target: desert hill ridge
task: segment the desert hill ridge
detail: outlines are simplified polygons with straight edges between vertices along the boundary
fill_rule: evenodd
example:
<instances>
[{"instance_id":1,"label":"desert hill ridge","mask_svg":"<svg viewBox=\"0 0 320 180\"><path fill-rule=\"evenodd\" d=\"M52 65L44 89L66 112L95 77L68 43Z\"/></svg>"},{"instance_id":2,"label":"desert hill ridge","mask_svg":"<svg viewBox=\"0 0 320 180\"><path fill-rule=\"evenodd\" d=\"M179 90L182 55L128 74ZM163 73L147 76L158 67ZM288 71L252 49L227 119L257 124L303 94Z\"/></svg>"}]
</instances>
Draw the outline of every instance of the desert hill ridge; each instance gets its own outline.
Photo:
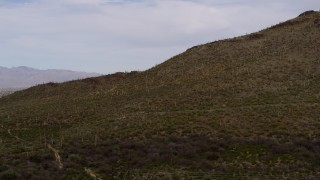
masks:
<instances>
[{"instance_id":1,"label":"desert hill ridge","mask_svg":"<svg viewBox=\"0 0 320 180\"><path fill-rule=\"evenodd\" d=\"M0 116L2 128L0 134L5 146L0 149L0 159L7 168L3 173L11 170L19 177L26 177L23 171L27 163L34 169L38 168L43 169L37 173L30 173L32 177L48 177L49 172L52 177L88 177L88 171L102 178L110 178L121 179L139 177L159 178L165 176L169 178L177 177L223 179L231 179L235 177L280 179L285 176L294 179L308 178L317 179L320 171L320 121L318 115L320 111L320 72L319 68L320 62L320 31L319 26L320 12L309 11L293 19L255 33L193 47L161 64L143 72L120 73L64 83L53 83L36 86L10 95L0 99ZM52 151L43 147L49 144L59 151L63 165L60 169ZM19 163L13 164L12 160L18 159Z\"/></svg>"}]
</instances>

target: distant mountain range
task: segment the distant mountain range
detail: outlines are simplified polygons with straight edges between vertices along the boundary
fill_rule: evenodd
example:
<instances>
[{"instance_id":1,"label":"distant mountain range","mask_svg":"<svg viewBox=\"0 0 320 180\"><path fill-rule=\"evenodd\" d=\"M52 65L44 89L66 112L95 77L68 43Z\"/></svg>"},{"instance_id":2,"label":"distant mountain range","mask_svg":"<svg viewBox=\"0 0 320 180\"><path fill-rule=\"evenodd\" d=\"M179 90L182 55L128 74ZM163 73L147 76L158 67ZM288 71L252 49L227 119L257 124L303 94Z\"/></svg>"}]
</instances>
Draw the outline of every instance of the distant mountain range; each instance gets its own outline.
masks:
<instances>
[{"instance_id":1,"label":"distant mountain range","mask_svg":"<svg viewBox=\"0 0 320 180\"><path fill-rule=\"evenodd\" d=\"M24 88L40 84L51 82L62 82L90 77L98 76L101 75L97 73L75 72L77 71L63 70L51 69L45 70L41 70L23 66L10 68L2 67L0 65L0 89Z\"/></svg>"}]
</instances>

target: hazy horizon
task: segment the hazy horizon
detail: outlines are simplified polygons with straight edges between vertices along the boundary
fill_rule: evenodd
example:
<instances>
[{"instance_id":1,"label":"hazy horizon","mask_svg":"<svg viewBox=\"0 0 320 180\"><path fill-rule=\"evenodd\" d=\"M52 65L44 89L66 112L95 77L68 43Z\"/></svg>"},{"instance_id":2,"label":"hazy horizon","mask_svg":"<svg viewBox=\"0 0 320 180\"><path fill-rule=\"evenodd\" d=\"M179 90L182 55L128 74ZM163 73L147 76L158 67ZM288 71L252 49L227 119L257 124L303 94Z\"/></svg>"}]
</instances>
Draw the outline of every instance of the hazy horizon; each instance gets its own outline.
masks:
<instances>
[{"instance_id":1,"label":"hazy horizon","mask_svg":"<svg viewBox=\"0 0 320 180\"><path fill-rule=\"evenodd\" d=\"M45 71L50 70L54 70L69 71L77 72L90 73L95 73L99 74L104 75L104 74L96 72L84 71L80 71L68 69L61 69L45 68L38 68L27 66L13 66L9 67L3 66L0 65L0 68L14 69L17 68L28 68L36 70Z\"/></svg>"},{"instance_id":2,"label":"hazy horizon","mask_svg":"<svg viewBox=\"0 0 320 180\"><path fill-rule=\"evenodd\" d=\"M43 0L0 0L0 38L1 42L0 55L1 61L0 66L7 67L27 66L38 69L60 69L107 74L121 71L144 70L163 62L169 58L193 46L221 39L230 38L259 30L292 18L307 10L319 10L314 7L320 7L320 1L312 0L301 1L297 0L283 0L259 1L247 0L241 1L237 0L225 1L219 0L215 1L203 0L118 0L59 0L55 1Z\"/></svg>"},{"instance_id":3,"label":"hazy horizon","mask_svg":"<svg viewBox=\"0 0 320 180\"><path fill-rule=\"evenodd\" d=\"M7 68L0 66L0 92L2 88L3 89L17 89L27 88L39 84L47 83L52 82L59 83L68 81L81 79L91 77L100 76L101 74L83 72L66 70L50 69L44 70L36 69L28 67L23 66L11 68Z\"/></svg>"}]
</instances>

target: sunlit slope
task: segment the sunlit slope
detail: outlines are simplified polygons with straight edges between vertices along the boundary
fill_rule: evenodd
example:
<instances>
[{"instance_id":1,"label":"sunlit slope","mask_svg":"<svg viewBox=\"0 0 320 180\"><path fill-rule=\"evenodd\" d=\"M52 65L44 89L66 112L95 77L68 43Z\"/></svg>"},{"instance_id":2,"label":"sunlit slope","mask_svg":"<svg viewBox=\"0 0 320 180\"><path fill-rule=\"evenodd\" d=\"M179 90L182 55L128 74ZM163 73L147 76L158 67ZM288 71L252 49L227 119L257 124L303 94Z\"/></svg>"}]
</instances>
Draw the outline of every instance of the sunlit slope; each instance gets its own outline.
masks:
<instances>
[{"instance_id":1,"label":"sunlit slope","mask_svg":"<svg viewBox=\"0 0 320 180\"><path fill-rule=\"evenodd\" d=\"M320 12L308 12L296 18L253 34L196 46L147 71L141 72L121 73L59 84L52 84L41 85L0 98L0 123L3 127L0 135L5 145L0 152L12 154L12 158L17 157L12 149L19 147L20 140L11 135L17 136L30 144L21 152L28 151L30 147L50 153L50 150L41 149L40 143L49 143L60 150L66 162L71 163L70 168L76 172L86 173L82 166L90 167L103 177L116 176L129 169L140 175L159 168L166 172L184 169L179 176L188 175L195 167L209 173L214 169L221 174L255 172L278 174L272 167L278 166L279 171L290 174L297 170L297 177L302 177L307 174L315 175L320 167L313 162L319 160L320 138ZM57 177L62 172L72 174L67 168L59 169L50 169L46 172L55 172ZM152 159L153 149L165 149L157 160ZM254 160L243 156L247 152L257 156ZM214 144L218 148L203 147L199 144ZM79 161L70 159L70 154L76 154ZM188 154L180 156L187 149L192 149ZM101 170L107 163L109 170ZM171 144L181 144L180 149ZM6 163L11 167L10 162L3 158ZM53 158L50 166L55 166ZM23 159L19 167L24 167ZM114 153L115 149L120 152Z\"/></svg>"}]
</instances>

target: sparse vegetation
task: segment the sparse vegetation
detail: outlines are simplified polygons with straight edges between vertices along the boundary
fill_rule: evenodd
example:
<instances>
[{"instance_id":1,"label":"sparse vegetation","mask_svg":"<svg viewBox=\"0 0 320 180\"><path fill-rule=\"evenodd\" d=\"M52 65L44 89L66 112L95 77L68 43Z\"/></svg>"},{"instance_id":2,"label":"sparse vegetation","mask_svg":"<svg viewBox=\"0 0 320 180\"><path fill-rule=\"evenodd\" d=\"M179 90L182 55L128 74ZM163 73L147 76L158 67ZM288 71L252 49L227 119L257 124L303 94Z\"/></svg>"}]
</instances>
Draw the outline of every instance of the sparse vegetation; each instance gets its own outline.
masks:
<instances>
[{"instance_id":1,"label":"sparse vegetation","mask_svg":"<svg viewBox=\"0 0 320 180\"><path fill-rule=\"evenodd\" d=\"M121 73L65 83L43 84L0 98L0 178L43 179L90 179L174 179L189 178L226 179L255 179L317 179L320 175L320 92L320 73L319 69L320 59L320 32L316 20L320 19L320 12L306 13L305 14L257 33L193 47L161 64L143 72Z\"/></svg>"}]
</instances>

